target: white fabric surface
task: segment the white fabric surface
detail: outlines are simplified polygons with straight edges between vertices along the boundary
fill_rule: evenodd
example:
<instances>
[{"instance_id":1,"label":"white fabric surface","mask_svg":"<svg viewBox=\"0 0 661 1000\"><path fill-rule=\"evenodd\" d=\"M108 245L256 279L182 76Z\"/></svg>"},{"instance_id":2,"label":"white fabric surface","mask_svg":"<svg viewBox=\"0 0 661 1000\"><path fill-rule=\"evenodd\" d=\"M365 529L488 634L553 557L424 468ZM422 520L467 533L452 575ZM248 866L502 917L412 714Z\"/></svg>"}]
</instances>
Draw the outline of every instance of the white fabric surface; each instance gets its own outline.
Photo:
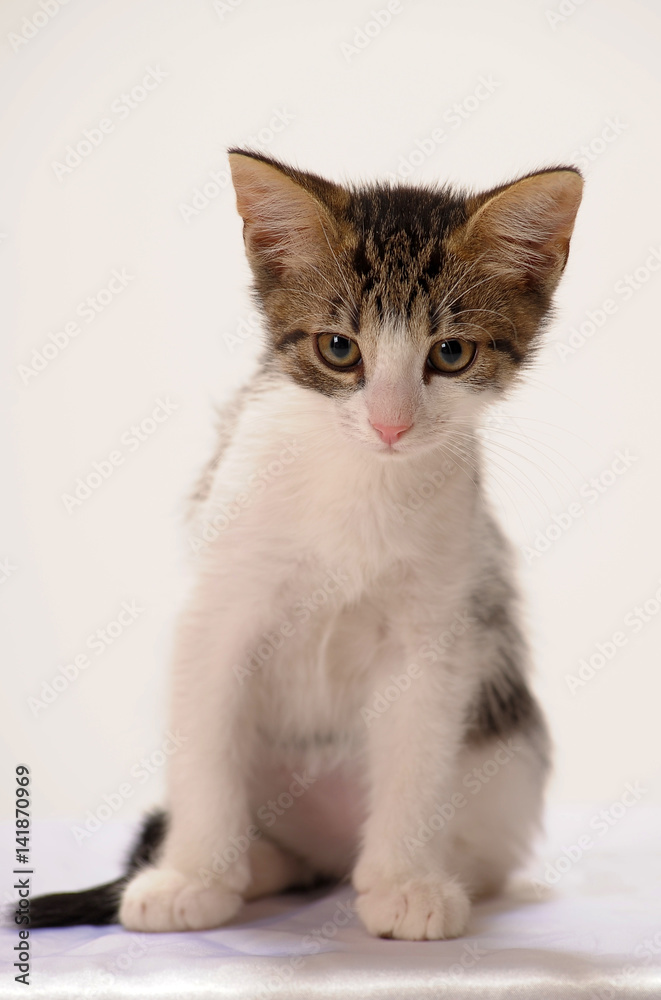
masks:
<instances>
[{"instance_id":1,"label":"white fabric surface","mask_svg":"<svg viewBox=\"0 0 661 1000\"><path fill-rule=\"evenodd\" d=\"M431 998L540 998L544 1000L661 998L661 810L638 805L605 832L595 833L591 822L599 806L553 813L547 824L549 832L531 868L506 898L475 906L468 935L456 941L412 943L371 939L350 909L354 895L348 886L311 894L282 896L249 904L229 927L203 933L143 935L125 932L120 927L47 929L31 932L32 965L29 988L14 982L12 950L19 939L15 927L2 927L0 997L63 1000L127 998L259 998L266 997L419 1000ZM67 824L46 823L35 825L32 849L33 893L85 887L119 875L121 859L133 832L128 824L109 823L78 848ZM530 878L543 879L545 867L588 832L593 843L546 894ZM0 831L6 865L5 902L14 898L10 878L14 850L12 830L7 823Z\"/></svg>"}]
</instances>

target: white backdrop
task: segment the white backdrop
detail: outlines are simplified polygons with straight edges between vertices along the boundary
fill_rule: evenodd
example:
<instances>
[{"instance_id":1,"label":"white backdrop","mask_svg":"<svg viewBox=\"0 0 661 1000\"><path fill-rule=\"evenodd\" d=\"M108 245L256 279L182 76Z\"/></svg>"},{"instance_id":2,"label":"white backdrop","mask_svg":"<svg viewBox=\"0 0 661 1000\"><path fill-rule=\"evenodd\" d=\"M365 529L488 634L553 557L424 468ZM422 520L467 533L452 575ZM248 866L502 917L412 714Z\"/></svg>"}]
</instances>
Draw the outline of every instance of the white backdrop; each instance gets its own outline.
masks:
<instances>
[{"instance_id":1,"label":"white backdrop","mask_svg":"<svg viewBox=\"0 0 661 1000\"><path fill-rule=\"evenodd\" d=\"M168 645L185 564L182 502L212 443L211 409L251 372L257 347L238 217L228 183L226 147L244 142L338 180L389 175L486 187L538 167L571 161L584 169L588 181L554 324L529 385L492 414L486 428L494 498L518 552L536 656L536 681L557 741L553 799L615 802L628 782L638 782L647 801L661 800L658 723L661 586L658 401L661 222L659 138L661 7L629 0L508 0L504 2L233 0L3 0L0 15L3 97L0 271L2 282L0 606L4 693L1 732L4 787L19 761L32 767L36 815L81 819L108 797L120 818L130 818L162 795ZM108 477L77 502L67 499L97 463Z\"/></svg>"}]
</instances>

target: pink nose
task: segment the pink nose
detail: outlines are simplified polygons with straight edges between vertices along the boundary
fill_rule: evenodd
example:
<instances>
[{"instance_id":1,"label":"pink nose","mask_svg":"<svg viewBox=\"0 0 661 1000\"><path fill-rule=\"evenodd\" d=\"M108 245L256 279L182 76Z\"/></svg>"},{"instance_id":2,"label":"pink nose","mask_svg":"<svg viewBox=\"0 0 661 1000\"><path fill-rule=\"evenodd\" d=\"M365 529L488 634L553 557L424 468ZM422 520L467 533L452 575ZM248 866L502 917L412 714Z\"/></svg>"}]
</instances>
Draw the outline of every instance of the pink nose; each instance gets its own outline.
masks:
<instances>
[{"instance_id":1,"label":"pink nose","mask_svg":"<svg viewBox=\"0 0 661 1000\"><path fill-rule=\"evenodd\" d=\"M408 425L390 426L381 424L377 422L372 422L372 426L377 430L384 442L389 445L394 444L405 432L409 430L412 425Z\"/></svg>"}]
</instances>

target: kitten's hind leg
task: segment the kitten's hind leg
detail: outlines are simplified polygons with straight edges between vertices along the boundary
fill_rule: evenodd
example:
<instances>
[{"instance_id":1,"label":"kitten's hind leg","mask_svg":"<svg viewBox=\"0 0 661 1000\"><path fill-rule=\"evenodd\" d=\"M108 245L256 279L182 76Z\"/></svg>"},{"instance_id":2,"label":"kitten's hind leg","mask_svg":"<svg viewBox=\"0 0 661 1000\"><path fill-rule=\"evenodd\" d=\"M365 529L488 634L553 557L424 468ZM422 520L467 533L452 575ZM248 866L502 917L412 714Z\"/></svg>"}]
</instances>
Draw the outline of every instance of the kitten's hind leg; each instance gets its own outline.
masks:
<instances>
[{"instance_id":1,"label":"kitten's hind leg","mask_svg":"<svg viewBox=\"0 0 661 1000\"><path fill-rule=\"evenodd\" d=\"M277 893L288 889L308 886L315 880L316 876L312 868L304 862L263 836L252 844L250 851L251 880L244 894L246 901Z\"/></svg>"},{"instance_id":2,"label":"kitten's hind leg","mask_svg":"<svg viewBox=\"0 0 661 1000\"><path fill-rule=\"evenodd\" d=\"M473 899L491 896L503 889L509 875L526 861L541 825L545 781L548 769L544 733L531 734L515 732L508 736L467 747L460 755L458 762L456 793L461 797L453 799L458 805L453 816L447 819L448 853L448 869L455 874Z\"/></svg>"},{"instance_id":3,"label":"kitten's hind leg","mask_svg":"<svg viewBox=\"0 0 661 1000\"><path fill-rule=\"evenodd\" d=\"M193 878L173 869L149 867L138 872L128 884L122 896L119 915L121 923L130 930L158 932L177 930L198 930L218 927L230 920L241 908L243 900L251 900L299 886L304 887L314 881L315 875L309 866L263 836L251 842L247 854L251 882L242 894L228 892L224 883L225 869L216 874L211 870Z\"/></svg>"}]
</instances>

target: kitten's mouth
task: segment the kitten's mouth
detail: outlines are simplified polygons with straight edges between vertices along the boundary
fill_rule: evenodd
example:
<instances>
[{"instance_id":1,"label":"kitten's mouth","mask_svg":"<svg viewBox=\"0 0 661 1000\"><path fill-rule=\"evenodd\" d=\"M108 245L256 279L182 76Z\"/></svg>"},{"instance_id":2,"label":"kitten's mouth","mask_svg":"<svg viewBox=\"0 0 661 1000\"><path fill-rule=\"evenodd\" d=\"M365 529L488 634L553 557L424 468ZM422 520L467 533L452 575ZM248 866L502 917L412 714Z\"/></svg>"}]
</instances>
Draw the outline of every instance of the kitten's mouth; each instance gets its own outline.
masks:
<instances>
[{"instance_id":1,"label":"kitten's mouth","mask_svg":"<svg viewBox=\"0 0 661 1000\"><path fill-rule=\"evenodd\" d=\"M377 454L381 455L387 458L402 456L410 453L411 449L407 444L402 445L398 441L391 444L383 442L375 442L376 450Z\"/></svg>"}]
</instances>

